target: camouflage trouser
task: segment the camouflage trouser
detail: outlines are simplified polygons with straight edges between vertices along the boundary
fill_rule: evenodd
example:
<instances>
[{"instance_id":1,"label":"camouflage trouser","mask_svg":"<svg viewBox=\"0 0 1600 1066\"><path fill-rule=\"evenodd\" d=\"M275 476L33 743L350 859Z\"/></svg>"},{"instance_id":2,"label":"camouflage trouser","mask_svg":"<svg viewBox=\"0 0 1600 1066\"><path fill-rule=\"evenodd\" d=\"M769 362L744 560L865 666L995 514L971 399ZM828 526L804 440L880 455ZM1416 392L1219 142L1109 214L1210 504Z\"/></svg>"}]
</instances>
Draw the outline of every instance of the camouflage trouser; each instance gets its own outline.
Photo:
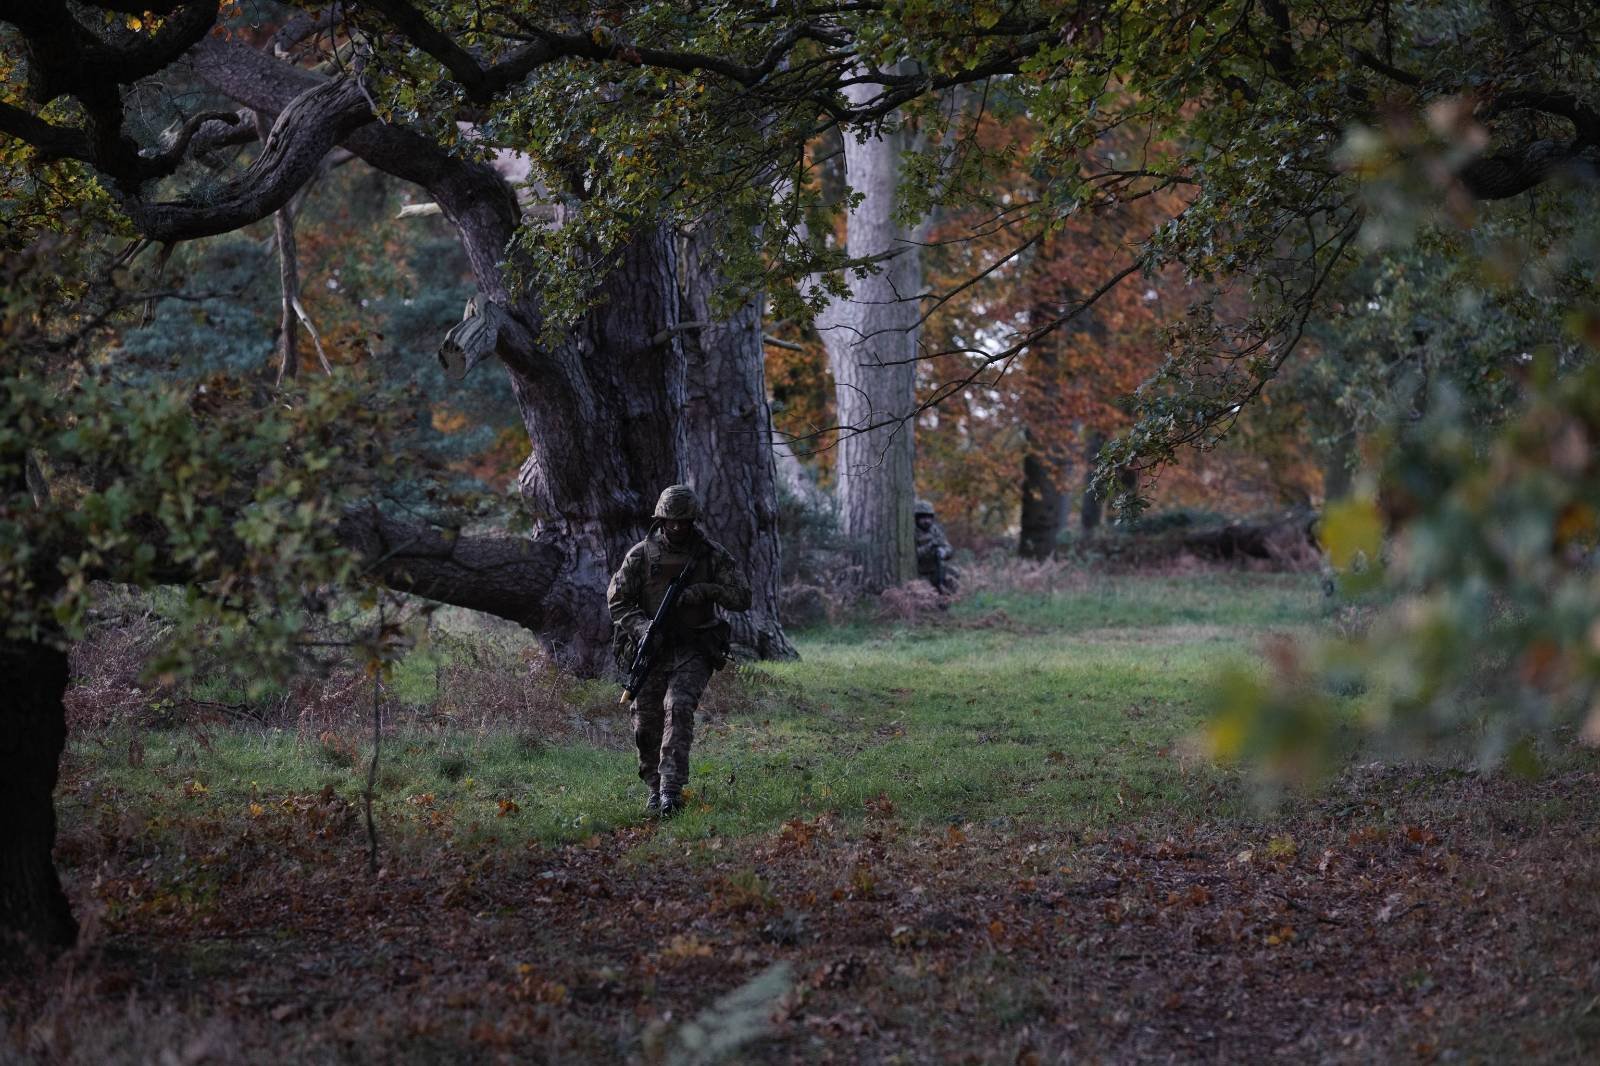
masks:
<instances>
[{"instance_id":1,"label":"camouflage trouser","mask_svg":"<svg viewBox=\"0 0 1600 1066\"><path fill-rule=\"evenodd\" d=\"M689 755L693 739L695 710L713 670L706 656L696 650L676 649L665 655L634 700L632 720L639 761L639 776L652 788L676 795L688 781Z\"/></svg>"}]
</instances>

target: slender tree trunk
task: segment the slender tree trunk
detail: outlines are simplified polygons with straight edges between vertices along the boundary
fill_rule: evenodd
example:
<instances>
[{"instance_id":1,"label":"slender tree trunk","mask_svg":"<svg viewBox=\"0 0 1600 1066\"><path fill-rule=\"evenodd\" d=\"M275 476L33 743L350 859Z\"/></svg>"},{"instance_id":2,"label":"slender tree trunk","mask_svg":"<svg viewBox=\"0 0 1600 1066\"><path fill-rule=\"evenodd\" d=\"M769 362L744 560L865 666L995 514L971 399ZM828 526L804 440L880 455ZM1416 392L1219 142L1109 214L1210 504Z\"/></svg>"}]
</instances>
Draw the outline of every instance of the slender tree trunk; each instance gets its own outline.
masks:
<instances>
[{"instance_id":1,"label":"slender tree trunk","mask_svg":"<svg viewBox=\"0 0 1600 1066\"><path fill-rule=\"evenodd\" d=\"M836 460L841 531L854 546L867 590L880 590L914 577L914 426L917 338L923 271L915 233L894 220L894 212L902 155L907 149L907 135L902 131L883 133L859 143L852 135L844 138L845 166L850 187L865 198L848 215L847 249L852 258L893 254L877 273L852 281L850 299L834 301L818 320L836 384L838 423L843 429Z\"/></svg>"},{"instance_id":2,"label":"slender tree trunk","mask_svg":"<svg viewBox=\"0 0 1600 1066\"><path fill-rule=\"evenodd\" d=\"M753 593L752 609L732 616L733 640L741 653L764 659L797 657L783 630L777 609L781 572L775 454L765 376L765 358L762 336L762 299L757 295L723 318L714 313L712 295L725 282L718 245L721 229L708 219L683 239L683 316L702 326L682 333L686 360L685 455L688 482L696 489L705 512L704 528L746 566Z\"/></svg>"},{"instance_id":3,"label":"slender tree trunk","mask_svg":"<svg viewBox=\"0 0 1600 1066\"><path fill-rule=\"evenodd\" d=\"M295 306L298 296L299 281L293 219L292 201L274 213L274 242L280 269L280 312L277 385L281 386L297 377L299 367L298 328ZM263 145L267 142L270 126L265 115L256 112L254 121L258 137Z\"/></svg>"},{"instance_id":4,"label":"slender tree trunk","mask_svg":"<svg viewBox=\"0 0 1600 1066\"><path fill-rule=\"evenodd\" d=\"M293 304L298 292L298 273L292 216L287 206L275 213L275 233L280 269L281 304L278 382L280 386L296 377L299 369L298 324Z\"/></svg>"},{"instance_id":5,"label":"slender tree trunk","mask_svg":"<svg viewBox=\"0 0 1600 1066\"><path fill-rule=\"evenodd\" d=\"M69 678L66 652L48 644L0 639L0 667L8 688L0 735L0 801L6 814L7 828L0 835L0 956L15 956L31 947L66 947L75 941L77 928L52 861L56 827L53 798L59 760L66 738L63 697Z\"/></svg>"}]
</instances>

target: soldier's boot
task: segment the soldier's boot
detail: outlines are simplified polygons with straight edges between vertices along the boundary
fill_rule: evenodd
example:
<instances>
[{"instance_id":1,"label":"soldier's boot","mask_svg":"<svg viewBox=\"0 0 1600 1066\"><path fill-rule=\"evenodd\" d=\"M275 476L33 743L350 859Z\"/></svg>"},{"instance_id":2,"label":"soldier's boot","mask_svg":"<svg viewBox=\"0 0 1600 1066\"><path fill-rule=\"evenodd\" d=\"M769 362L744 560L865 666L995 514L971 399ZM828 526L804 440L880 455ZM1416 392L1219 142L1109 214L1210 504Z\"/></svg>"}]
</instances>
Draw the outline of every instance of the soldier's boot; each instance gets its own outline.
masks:
<instances>
[{"instance_id":1,"label":"soldier's boot","mask_svg":"<svg viewBox=\"0 0 1600 1066\"><path fill-rule=\"evenodd\" d=\"M660 794L659 807L659 817L664 819L673 817L683 810L683 804L679 792L675 789L664 788Z\"/></svg>"},{"instance_id":2,"label":"soldier's boot","mask_svg":"<svg viewBox=\"0 0 1600 1066\"><path fill-rule=\"evenodd\" d=\"M658 789L650 789L648 793L648 797L645 804L644 810L647 816L655 816L660 813L662 805L662 798Z\"/></svg>"}]
</instances>

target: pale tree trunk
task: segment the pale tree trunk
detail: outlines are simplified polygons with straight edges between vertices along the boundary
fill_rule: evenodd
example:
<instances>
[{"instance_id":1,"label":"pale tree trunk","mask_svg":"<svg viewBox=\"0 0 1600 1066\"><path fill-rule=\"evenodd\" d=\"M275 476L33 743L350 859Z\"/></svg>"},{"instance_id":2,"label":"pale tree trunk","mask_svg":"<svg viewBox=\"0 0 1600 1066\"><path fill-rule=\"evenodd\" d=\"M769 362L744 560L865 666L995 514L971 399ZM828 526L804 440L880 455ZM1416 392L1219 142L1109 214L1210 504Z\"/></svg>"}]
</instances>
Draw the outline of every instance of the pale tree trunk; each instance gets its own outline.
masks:
<instances>
[{"instance_id":1,"label":"pale tree trunk","mask_svg":"<svg viewBox=\"0 0 1600 1066\"><path fill-rule=\"evenodd\" d=\"M292 217L287 206L275 213L275 238L279 257L281 299L278 384L282 385L297 377L299 366L298 327L293 302L297 297L299 283Z\"/></svg>"},{"instance_id":2,"label":"pale tree trunk","mask_svg":"<svg viewBox=\"0 0 1600 1066\"><path fill-rule=\"evenodd\" d=\"M277 383L280 387L296 378L299 370L298 326L295 308L299 287L298 266L293 221L292 201L274 213L274 242L280 270L280 310ZM264 145L268 140L270 124L262 113L255 112L254 123L260 142Z\"/></svg>"},{"instance_id":3,"label":"pale tree trunk","mask_svg":"<svg viewBox=\"0 0 1600 1066\"><path fill-rule=\"evenodd\" d=\"M723 317L714 313L712 295L726 281L717 244L724 230L709 218L683 238L683 316L699 326L682 333L686 361L685 460L688 483L695 488L705 514L703 527L746 567L753 594L751 610L731 616L734 642L739 653L763 659L796 657L796 652L782 630L777 604L781 577L776 468L770 409L766 391L761 298L756 296Z\"/></svg>"},{"instance_id":4,"label":"pale tree trunk","mask_svg":"<svg viewBox=\"0 0 1600 1066\"><path fill-rule=\"evenodd\" d=\"M866 589L877 591L915 577L914 530L914 425L917 341L922 281L921 255L915 242L920 235L894 221L894 210L903 153L909 148L905 131L886 131L861 143L849 134L844 139L846 177L852 190L865 197L847 216L847 251L851 257L891 256L878 271L864 278L852 277L850 299L833 301L817 321L835 378L838 424L842 427L836 461L841 532L854 547Z\"/></svg>"}]
</instances>

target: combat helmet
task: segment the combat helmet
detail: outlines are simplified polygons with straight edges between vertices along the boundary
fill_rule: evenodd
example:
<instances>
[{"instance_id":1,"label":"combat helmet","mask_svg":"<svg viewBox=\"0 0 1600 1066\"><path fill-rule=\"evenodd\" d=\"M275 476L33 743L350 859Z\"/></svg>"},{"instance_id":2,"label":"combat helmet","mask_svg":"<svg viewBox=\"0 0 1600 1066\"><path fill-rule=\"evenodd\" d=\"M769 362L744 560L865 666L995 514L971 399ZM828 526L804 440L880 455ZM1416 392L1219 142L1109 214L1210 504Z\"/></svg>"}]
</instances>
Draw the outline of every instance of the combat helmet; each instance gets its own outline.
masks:
<instances>
[{"instance_id":1,"label":"combat helmet","mask_svg":"<svg viewBox=\"0 0 1600 1066\"><path fill-rule=\"evenodd\" d=\"M686 485L679 484L670 486L662 491L656 504L652 517L656 519L695 521L699 516L700 510L698 501L693 489Z\"/></svg>"},{"instance_id":2,"label":"combat helmet","mask_svg":"<svg viewBox=\"0 0 1600 1066\"><path fill-rule=\"evenodd\" d=\"M934 516L936 512L931 502L924 498L919 498L915 501L913 510L914 516L921 516L923 515Z\"/></svg>"}]
</instances>

